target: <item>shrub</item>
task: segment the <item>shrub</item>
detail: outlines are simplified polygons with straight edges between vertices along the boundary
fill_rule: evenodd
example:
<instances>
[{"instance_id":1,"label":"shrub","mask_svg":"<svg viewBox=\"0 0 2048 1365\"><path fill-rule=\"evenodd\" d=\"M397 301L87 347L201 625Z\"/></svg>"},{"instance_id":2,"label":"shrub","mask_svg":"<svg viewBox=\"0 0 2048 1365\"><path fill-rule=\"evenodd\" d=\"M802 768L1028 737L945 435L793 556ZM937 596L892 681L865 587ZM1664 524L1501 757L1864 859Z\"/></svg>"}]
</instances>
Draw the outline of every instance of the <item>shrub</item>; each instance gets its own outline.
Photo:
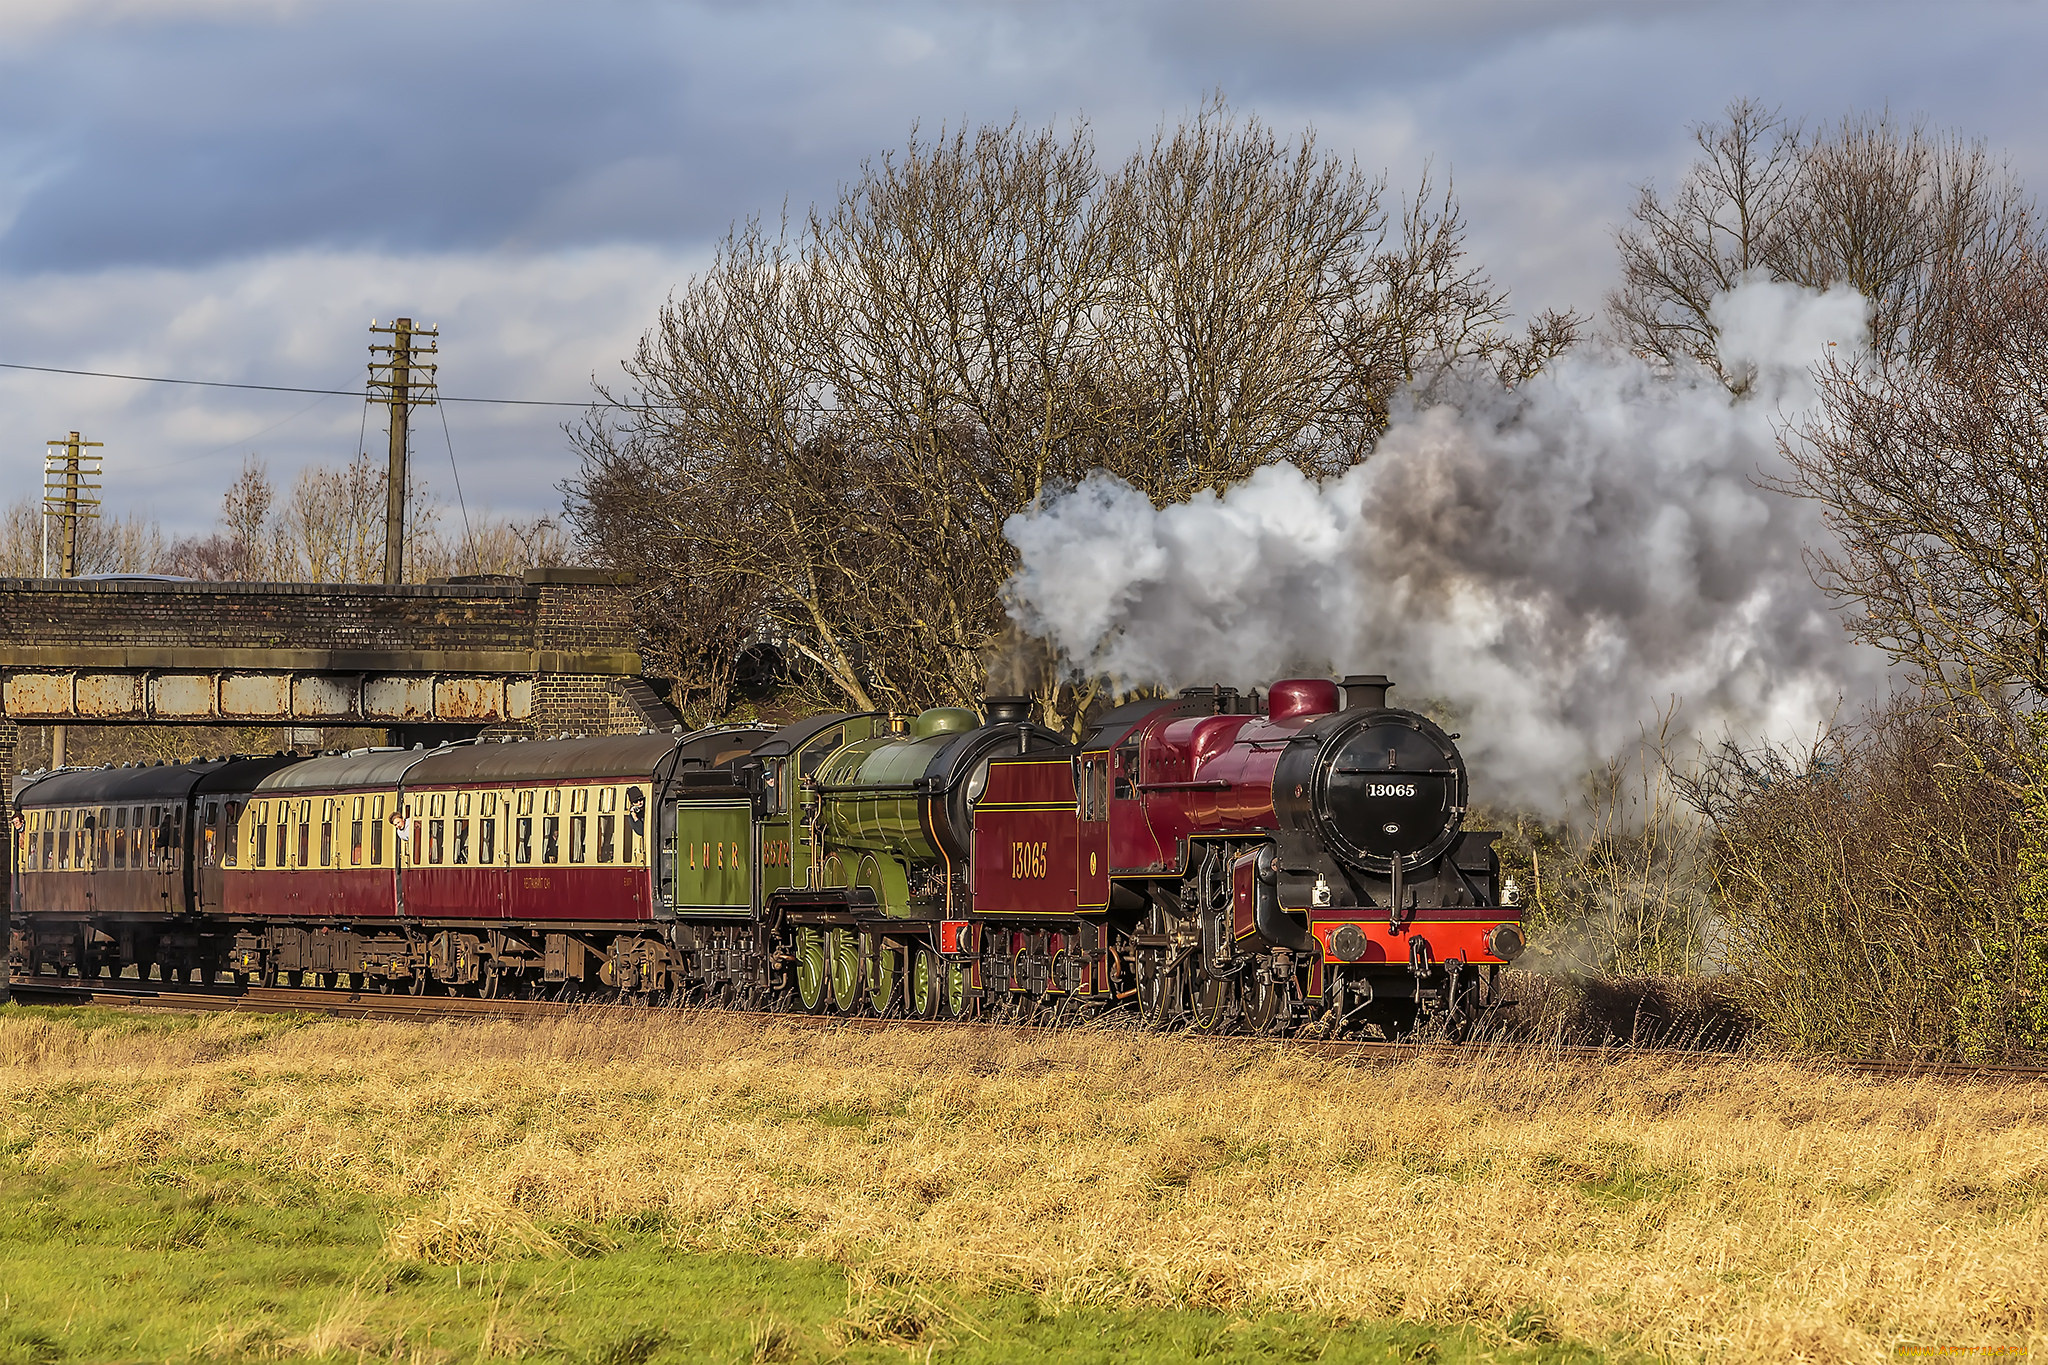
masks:
<instances>
[{"instance_id":1,"label":"shrub","mask_svg":"<svg viewBox=\"0 0 2048 1365\"><path fill-rule=\"evenodd\" d=\"M2048 970L2048 769L2041 761L2040 727L2004 727L1987 714L1920 699L1900 698L1803 751L1720 749L1685 784L1714 827L1712 861L1716 901L1727 926L1724 960L1765 1037L1794 1049L1905 1057L2007 1058L2048 1049L2042 989Z\"/></svg>"}]
</instances>

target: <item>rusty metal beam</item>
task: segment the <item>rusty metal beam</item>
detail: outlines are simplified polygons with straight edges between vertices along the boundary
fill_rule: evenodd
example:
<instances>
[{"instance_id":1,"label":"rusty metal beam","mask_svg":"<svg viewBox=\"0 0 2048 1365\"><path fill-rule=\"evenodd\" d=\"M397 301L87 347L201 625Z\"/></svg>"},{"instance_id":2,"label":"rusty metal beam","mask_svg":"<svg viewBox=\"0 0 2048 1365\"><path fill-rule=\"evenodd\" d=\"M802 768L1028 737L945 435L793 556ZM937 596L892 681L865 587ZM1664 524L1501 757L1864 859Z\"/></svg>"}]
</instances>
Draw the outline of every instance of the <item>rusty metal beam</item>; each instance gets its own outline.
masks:
<instances>
[{"instance_id":1,"label":"rusty metal beam","mask_svg":"<svg viewBox=\"0 0 2048 1365\"><path fill-rule=\"evenodd\" d=\"M525 721L532 716L534 684L530 676L220 671L119 672L0 669L0 708L15 721L103 723L134 722L261 723L372 725L433 723L484 724Z\"/></svg>"}]
</instances>

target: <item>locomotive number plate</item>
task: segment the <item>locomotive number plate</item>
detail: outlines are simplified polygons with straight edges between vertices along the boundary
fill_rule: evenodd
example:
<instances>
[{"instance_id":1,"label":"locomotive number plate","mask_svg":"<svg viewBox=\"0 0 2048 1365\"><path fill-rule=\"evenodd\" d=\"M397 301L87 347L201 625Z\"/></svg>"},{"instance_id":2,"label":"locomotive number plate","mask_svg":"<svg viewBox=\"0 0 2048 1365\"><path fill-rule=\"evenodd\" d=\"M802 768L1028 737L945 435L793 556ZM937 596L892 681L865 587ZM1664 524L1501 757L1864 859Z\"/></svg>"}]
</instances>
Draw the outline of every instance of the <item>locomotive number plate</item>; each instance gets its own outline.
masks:
<instances>
[{"instance_id":1,"label":"locomotive number plate","mask_svg":"<svg viewBox=\"0 0 2048 1365\"><path fill-rule=\"evenodd\" d=\"M1043 879L1048 876L1049 857L1047 842L1013 842L1011 846L1011 873L1013 880Z\"/></svg>"}]
</instances>

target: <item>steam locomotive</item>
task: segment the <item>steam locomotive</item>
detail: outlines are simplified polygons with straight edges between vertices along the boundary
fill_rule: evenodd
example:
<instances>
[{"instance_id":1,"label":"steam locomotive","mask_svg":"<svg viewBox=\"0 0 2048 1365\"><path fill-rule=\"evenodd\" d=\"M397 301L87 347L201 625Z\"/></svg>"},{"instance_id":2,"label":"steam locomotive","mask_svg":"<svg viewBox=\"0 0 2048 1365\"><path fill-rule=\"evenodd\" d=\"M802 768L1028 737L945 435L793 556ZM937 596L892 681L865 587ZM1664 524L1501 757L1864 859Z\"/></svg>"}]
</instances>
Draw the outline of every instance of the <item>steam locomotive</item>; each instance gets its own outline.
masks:
<instances>
[{"instance_id":1,"label":"steam locomotive","mask_svg":"<svg viewBox=\"0 0 2048 1365\"><path fill-rule=\"evenodd\" d=\"M1078 746L1032 721L1022 698L917 714L827 713L776 727L226 759L55 772L21 780L16 796L12 961L16 973L318 986L339 990L633 1000L921 1018L1079 1018L1130 1007L1152 1026L1400 1037L1427 1020L1463 1030L1494 1002L1499 970L1522 951L1519 910L1502 902L1494 835L1464 830L1468 776L1453 737L1422 715L1389 705L1384 677L1279 680L1261 696L1213 686L1112 709Z\"/></svg>"}]
</instances>

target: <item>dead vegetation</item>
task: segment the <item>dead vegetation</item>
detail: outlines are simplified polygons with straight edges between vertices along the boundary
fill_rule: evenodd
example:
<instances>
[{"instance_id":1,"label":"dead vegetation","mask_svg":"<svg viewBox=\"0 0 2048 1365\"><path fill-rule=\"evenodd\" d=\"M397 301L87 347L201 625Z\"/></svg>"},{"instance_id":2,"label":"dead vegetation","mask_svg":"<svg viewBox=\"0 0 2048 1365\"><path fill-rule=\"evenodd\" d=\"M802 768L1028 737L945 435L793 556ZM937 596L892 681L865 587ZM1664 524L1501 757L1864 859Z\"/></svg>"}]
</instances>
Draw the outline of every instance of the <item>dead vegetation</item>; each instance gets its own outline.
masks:
<instances>
[{"instance_id":1,"label":"dead vegetation","mask_svg":"<svg viewBox=\"0 0 2048 1365\"><path fill-rule=\"evenodd\" d=\"M943 1299L922 1286L1022 1287L1051 1304L1153 1304L1496 1324L1535 1314L1568 1336L1713 1360L1884 1359L1902 1344L2048 1345L2048 1095L2035 1087L1825 1076L1789 1064L1640 1057L1599 1068L1504 1052L1369 1071L1268 1047L1125 1034L853 1033L709 1016L464 1026L324 1023L281 1033L229 1018L178 1031L116 1031L20 1016L0 1020L0 1146L31 1168L227 1161L350 1184L392 1201L388 1255L480 1262L590 1254L612 1230L657 1231L676 1248L829 1258L854 1272L848 1332L887 1340Z\"/></svg>"}]
</instances>

